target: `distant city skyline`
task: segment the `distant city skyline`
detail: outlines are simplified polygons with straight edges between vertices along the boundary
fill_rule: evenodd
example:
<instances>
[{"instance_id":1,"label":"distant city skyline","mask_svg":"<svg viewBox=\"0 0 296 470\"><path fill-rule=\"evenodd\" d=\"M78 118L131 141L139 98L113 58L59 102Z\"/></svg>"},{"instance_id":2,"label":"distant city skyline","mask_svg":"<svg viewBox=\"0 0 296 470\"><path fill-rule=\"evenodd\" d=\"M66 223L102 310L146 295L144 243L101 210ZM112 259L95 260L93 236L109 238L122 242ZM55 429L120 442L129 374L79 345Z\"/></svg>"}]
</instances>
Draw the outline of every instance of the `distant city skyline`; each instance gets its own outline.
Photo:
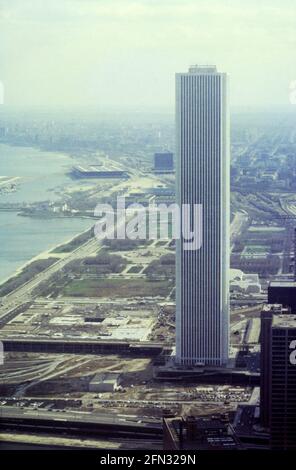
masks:
<instances>
[{"instance_id":1,"label":"distant city skyline","mask_svg":"<svg viewBox=\"0 0 296 470\"><path fill-rule=\"evenodd\" d=\"M1 77L5 90L5 106L48 106L56 108L83 106L104 109L131 109L174 110L174 84L173 77L175 70L183 70L191 63L215 63L220 69L228 70L231 82L230 107L254 107L285 106L295 109L289 101L290 85L296 78L295 45L296 10L292 0L264 0L260 2L236 0L225 1L185 0L103 0L96 2L89 0L26 0L0 0L0 51Z\"/></svg>"}]
</instances>

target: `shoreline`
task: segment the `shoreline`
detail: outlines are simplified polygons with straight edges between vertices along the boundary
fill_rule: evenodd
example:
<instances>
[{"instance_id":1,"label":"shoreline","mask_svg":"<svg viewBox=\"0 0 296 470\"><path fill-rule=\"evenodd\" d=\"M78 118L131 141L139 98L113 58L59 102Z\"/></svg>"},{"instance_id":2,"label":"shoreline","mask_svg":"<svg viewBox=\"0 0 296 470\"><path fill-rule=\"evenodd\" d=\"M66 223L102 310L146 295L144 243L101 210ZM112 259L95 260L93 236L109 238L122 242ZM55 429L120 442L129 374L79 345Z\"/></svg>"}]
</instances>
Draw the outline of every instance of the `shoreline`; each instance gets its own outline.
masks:
<instances>
[{"instance_id":1,"label":"shoreline","mask_svg":"<svg viewBox=\"0 0 296 470\"><path fill-rule=\"evenodd\" d=\"M67 245L77 237L89 231L92 226L81 232L76 233L74 236L67 240L57 244L42 252L41 252L26 262L21 266L14 271L14 273L3 280L0 280L0 288L7 282L12 279L17 277L31 264L36 261L43 259L47 259L53 257L59 258L60 259L64 257L70 253L68 252L63 253L59 252L55 252L54 250L64 245Z\"/></svg>"},{"instance_id":2,"label":"shoreline","mask_svg":"<svg viewBox=\"0 0 296 470\"><path fill-rule=\"evenodd\" d=\"M39 219L42 224L42 220L51 218L58 219L74 219L85 220L89 219L90 223L88 229L79 230L71 237L61 241L58 244L50 245L48 249L42 251L29 259L24 264L24 262L11 273L0 280L0 285L1 287L7 282L14 278L16 278L23 272L24 272L29 265L34 262L42 259L46 259L52 256L51 252L59 247L59 246L68 244L75 238L90 229L93 225L91 217L83 216L74 217L72 216L66 216L48 217L47 215L43 217L33 216L32 219ZM73 155L64 151L44 149L40 146L26 145L20 145L10 142L0 142L0 145L7 148L21 150L22 148L28 150L44 152L49 155L51 154L56 157L57 155L74 160L76 159ZM9 176L1 175L0 181L0 185L6 183L11 180L21 182L24 178L24 176ZM18 216L24 216L23 214L19 214L20 210L20 207L4 207L0 209L3 214L6 212L12 213L13 211ZM56 253L55 256L59 258L63 257L64 253ZM64 173L63 169L60 173ZM0 201L1 203L1 196Z\"/></svg>"}]
</instances>

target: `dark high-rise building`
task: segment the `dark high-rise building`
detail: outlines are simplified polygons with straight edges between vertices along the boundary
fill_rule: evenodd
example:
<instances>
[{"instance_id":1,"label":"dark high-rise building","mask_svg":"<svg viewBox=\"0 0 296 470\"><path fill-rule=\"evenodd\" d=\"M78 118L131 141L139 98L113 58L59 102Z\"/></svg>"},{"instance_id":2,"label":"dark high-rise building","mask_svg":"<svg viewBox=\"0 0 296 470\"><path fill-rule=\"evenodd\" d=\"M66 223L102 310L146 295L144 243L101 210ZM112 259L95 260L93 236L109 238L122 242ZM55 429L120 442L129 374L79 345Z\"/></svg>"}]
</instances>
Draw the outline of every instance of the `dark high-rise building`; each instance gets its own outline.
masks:
<instances>
[{"instance_id":1,"label":"dark high-rise building","mask_svg":"<svg viewBox=\"0 0 296 470\"><path fill-rule=\"evenodd\" d=\"M273 304L281 304L286 307L291 307L292 313L296 313L296 281L271 281L268 287L268 303Z\"/></svg>"},{"instance_id":2,"label":"dark high-rise building","mask_svg":"<svg viewBox=\"0 0 296 470\"><path fill-rule=\"evenodd\" d=\"M189 416L186 418L180 417L164 418L163 423L164 450L237 450L242 447L232 427L226 419L222 416L200 417Z\"/></svg>"},{"instance_id":3,"label":"dark high-rise building","mask_svg":"<svg viewBox=\"0 0 296 470\"><path fill-rule=\"evenodd\" d=\"M154 171L157 172L169 172L173 171L174 167L173 153L169 152L163 152L159 153L155 153L154 156Z\"/></svg>"},{"instance_id":4,"label":"dark high-rise building","mask_svg":"<svg viewBox=\"0 0 296 470\"><path fill-rule=\"evenodd\" d=\"M296 341L296 315L288 314L280 314L276 312L266 311L262 315L261 349L262 360L261 364L262 368L261 373L261 416L262 424L270 428L270 440L271 448L276 449L296 449L296 366L291 359L291 355L293 352L293 342Z\"/></svg>"},{"instance_id":5,"label":"dark high-rise building","mask_svg":"<svg viewBox=\"0 0 296 470\"><path fill-rule=\"evenodd\" d=\"M260 364L261 375L260 376L260 420L263 427L269 427L269 411L270 389L270 375L268 372L271 367L270 335L273 315L279 315L290 312L283 309L282 305L274 304L268 304L263 307L261 314L261 322L260 341L261 345Z\"/></svg>"}]
</instances>

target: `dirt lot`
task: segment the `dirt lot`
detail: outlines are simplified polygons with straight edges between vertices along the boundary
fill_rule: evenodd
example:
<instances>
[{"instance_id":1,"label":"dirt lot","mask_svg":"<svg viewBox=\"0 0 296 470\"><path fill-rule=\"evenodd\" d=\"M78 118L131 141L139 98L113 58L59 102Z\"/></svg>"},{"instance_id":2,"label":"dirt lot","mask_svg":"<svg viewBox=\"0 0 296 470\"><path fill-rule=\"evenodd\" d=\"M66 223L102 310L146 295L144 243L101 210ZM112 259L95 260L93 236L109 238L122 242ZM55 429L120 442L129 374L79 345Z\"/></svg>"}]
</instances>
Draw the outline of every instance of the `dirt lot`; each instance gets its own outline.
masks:
<instances>
[{"instance_id":1,"label":"dirt lot","mask_svg":"<svg viewBox=\"0 0 296 470\"><path fill-rule=\"evenodd\" d=\"M165 297L169 294L172 287L168 280L158 281L150 281L143 279L99 279L89 279L75 280L66 286L64 290L63 295L67 297L75 296L82 297L105 297L110 298L119 297L124 298L158 296Z\"/></svg>"}]
</instances>

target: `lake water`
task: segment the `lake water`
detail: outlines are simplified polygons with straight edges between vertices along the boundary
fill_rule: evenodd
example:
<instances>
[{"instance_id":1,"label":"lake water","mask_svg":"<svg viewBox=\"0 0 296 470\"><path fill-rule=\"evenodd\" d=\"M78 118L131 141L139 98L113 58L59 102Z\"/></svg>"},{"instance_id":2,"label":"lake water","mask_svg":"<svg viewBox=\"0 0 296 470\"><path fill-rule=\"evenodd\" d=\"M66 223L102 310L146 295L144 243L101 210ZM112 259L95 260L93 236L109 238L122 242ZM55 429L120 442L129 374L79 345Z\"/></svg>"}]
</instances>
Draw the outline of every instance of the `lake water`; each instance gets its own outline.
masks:
<instances>
[{"instance_id":1,"label":"lake water","mask_svg":"<svg viewBox=\"0 0 296 470\"><path fill-rule=\"evenodd\" d=\"M90 219L74 218L64 218L42 219L18 216L16 212L0 212L0 282L12 274L21 266L39 253L67 240L92 225ZM53 190L73 183L67 174L74 162L69 156L57 153L47 152L32 148L14 147L0 144L0 176L22 176L18 190L12 193L0 194L0 203L7 202L29 202L51 200L58 199L58 194Z\"/></svg>"}]
</instances>

